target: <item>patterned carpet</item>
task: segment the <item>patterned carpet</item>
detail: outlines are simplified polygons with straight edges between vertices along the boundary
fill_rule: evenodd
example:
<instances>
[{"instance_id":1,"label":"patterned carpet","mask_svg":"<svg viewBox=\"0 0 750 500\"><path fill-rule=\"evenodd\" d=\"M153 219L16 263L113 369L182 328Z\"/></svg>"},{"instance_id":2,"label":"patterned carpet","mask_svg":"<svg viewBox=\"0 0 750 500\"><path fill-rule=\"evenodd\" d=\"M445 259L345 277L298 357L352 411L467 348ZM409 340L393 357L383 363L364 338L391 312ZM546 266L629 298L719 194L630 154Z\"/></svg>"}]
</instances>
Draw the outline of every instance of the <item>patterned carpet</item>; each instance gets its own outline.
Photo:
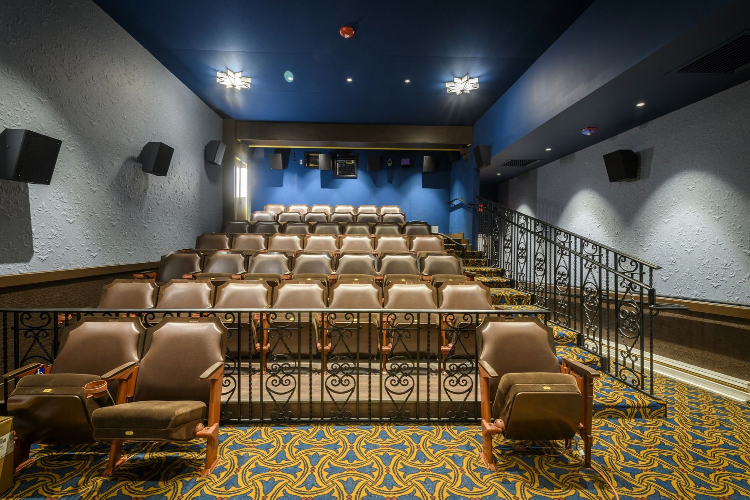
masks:
<instances>
[{"instance_id":1,"label":"patterned carpet","mask_svg":"<svg viewBox=\"0 0 750 500\"><path fill-rule=\"evenodd\" d=\"M99 476L106 463L106 447L101 445L53 450L41 447L33 449L37 461L17 476L17 482L6 498L66 498L117 499L150 498L183 499L193 498L322 499L451 499L614 498L608 486L591 470L582 470L575 454L559 455L559 448L515 449L512 443L495 437L496 473L485 470L478 456L480 437L478 426L352 426L320 425L296 427L281 426L223 427L219 465L211 478L202 479L196 474L203 460L201 444L186 445L156 444L126 446L126 452L133 455L111 479ZM594 465L616 487L621 499L750 498L750 407L659 376L656 380L658 392L670 405L669 419L595 419Z\"/></svg>"}]
</instances>

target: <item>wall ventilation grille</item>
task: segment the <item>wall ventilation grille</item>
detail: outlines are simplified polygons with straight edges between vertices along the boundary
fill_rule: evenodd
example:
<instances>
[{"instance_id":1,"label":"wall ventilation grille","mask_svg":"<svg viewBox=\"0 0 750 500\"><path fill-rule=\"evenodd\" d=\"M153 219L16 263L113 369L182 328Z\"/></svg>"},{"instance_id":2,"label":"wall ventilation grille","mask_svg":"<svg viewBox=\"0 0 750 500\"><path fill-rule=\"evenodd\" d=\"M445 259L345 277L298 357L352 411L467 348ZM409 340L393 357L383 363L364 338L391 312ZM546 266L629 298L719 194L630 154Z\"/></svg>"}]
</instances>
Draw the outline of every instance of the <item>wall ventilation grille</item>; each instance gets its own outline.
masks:
<instances>
[{"instance_id":1,"label":"wall ventilation grille","mask_svg":"<svg viewBox=\"0 0 750 500\"><path fill-rule=\"evenodd\" d=\"M750 68L750 31L746 31L729 40L720 46L681 67L674 73L683 74L735 74Z\"/></svg>"},{"instance_id":2,"label":"wall ventilation grille","mask_svg":"<svg viewBox=\"0 0 750 500\"><path fill-rule=\"evenodd\" d=\"M524 167L528 166L537 161L540 161L537 159L515 159L513 160L508 160L500 165L504 167L508 166L519 167Z\"/></svg>"}]
</instances>

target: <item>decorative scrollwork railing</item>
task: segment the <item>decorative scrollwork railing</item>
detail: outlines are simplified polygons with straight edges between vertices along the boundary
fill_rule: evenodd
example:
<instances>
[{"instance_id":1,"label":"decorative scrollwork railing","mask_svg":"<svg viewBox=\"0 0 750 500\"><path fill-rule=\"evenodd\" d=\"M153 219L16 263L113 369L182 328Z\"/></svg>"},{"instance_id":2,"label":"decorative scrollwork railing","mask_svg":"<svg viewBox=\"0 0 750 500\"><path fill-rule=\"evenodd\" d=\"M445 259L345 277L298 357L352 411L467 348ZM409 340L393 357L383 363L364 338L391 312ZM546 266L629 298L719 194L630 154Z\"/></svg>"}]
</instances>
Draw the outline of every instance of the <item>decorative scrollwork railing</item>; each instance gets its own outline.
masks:
<instances>
[{"instance_id":1,"label":"decorative scrollwork railing","mask_svg":"<svg viewBox=\"0 0 750 500\"><path fill-rule=\"evenodd\" d=\"M602 244L483 198L478 198L478 249L485 252L489 265L503 268L507 277L514 279L518 289L532 294L534 305L549 309L551 322L575 331L578 338L578 346L598 356L603 370L624 383L641 391L653 394L653 322L658 310L655 306L654 272L661 267Z\"/></svg>"}]
</instances>

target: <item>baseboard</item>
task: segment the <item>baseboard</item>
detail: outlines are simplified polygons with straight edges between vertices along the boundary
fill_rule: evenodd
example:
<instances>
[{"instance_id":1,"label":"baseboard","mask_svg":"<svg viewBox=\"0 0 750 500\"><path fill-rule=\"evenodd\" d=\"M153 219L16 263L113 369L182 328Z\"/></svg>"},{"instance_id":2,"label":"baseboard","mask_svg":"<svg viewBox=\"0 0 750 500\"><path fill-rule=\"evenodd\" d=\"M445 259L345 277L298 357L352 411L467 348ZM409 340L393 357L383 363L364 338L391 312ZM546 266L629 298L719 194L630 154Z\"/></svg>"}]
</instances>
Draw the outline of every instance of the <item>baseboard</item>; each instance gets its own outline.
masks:
<instances>
[{"instance_id":1,"label":"baseboard","mask_svg":"<svg viewBox=\"0 0 750 500\"><path fill-rule=\"evenodd\" d=\"M726 397L741 402L750 402L750 382L713 371L653 354L654 372Z\"/></svg>"},{"instance_id":2,"label":"baseboard","mask_svg":"<svg viewBox=\"0 0 750 500\"><path fill-rule=\"evenodd\" d=\"M158 267L159 261L153 262L146 262L82 268L51 271L25 273L6 275L0 275L0 288L5 288L46 283L61 281L94 277L115 274L140 272L152 270Z\"/></svg>"}]
</instances>

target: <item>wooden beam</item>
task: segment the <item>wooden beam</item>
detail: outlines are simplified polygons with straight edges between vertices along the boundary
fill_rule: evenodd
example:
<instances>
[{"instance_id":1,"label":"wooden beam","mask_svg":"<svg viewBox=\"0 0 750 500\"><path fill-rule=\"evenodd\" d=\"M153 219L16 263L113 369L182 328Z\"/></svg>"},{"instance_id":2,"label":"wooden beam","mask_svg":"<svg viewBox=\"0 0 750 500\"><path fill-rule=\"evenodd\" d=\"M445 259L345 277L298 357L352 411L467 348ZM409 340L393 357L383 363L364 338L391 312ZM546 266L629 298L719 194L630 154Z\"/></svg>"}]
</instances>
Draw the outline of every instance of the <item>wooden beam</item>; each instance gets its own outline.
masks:
<instances>
[{"instance_id":1,"label":"wooden beam","mask_svg":"<svg viewBox=\"0 0 750 500\"><path fill-rule=\"evenodd\" d=\"M60 281L78 279L117 274L146 271L156 269L159 264L158 260L154 262L146 262L127 264L104 266L91 267L41 272L23 273L7 275L0 275L0 288L5 288L46 283Z\"/></svg>"}]
</instances>

